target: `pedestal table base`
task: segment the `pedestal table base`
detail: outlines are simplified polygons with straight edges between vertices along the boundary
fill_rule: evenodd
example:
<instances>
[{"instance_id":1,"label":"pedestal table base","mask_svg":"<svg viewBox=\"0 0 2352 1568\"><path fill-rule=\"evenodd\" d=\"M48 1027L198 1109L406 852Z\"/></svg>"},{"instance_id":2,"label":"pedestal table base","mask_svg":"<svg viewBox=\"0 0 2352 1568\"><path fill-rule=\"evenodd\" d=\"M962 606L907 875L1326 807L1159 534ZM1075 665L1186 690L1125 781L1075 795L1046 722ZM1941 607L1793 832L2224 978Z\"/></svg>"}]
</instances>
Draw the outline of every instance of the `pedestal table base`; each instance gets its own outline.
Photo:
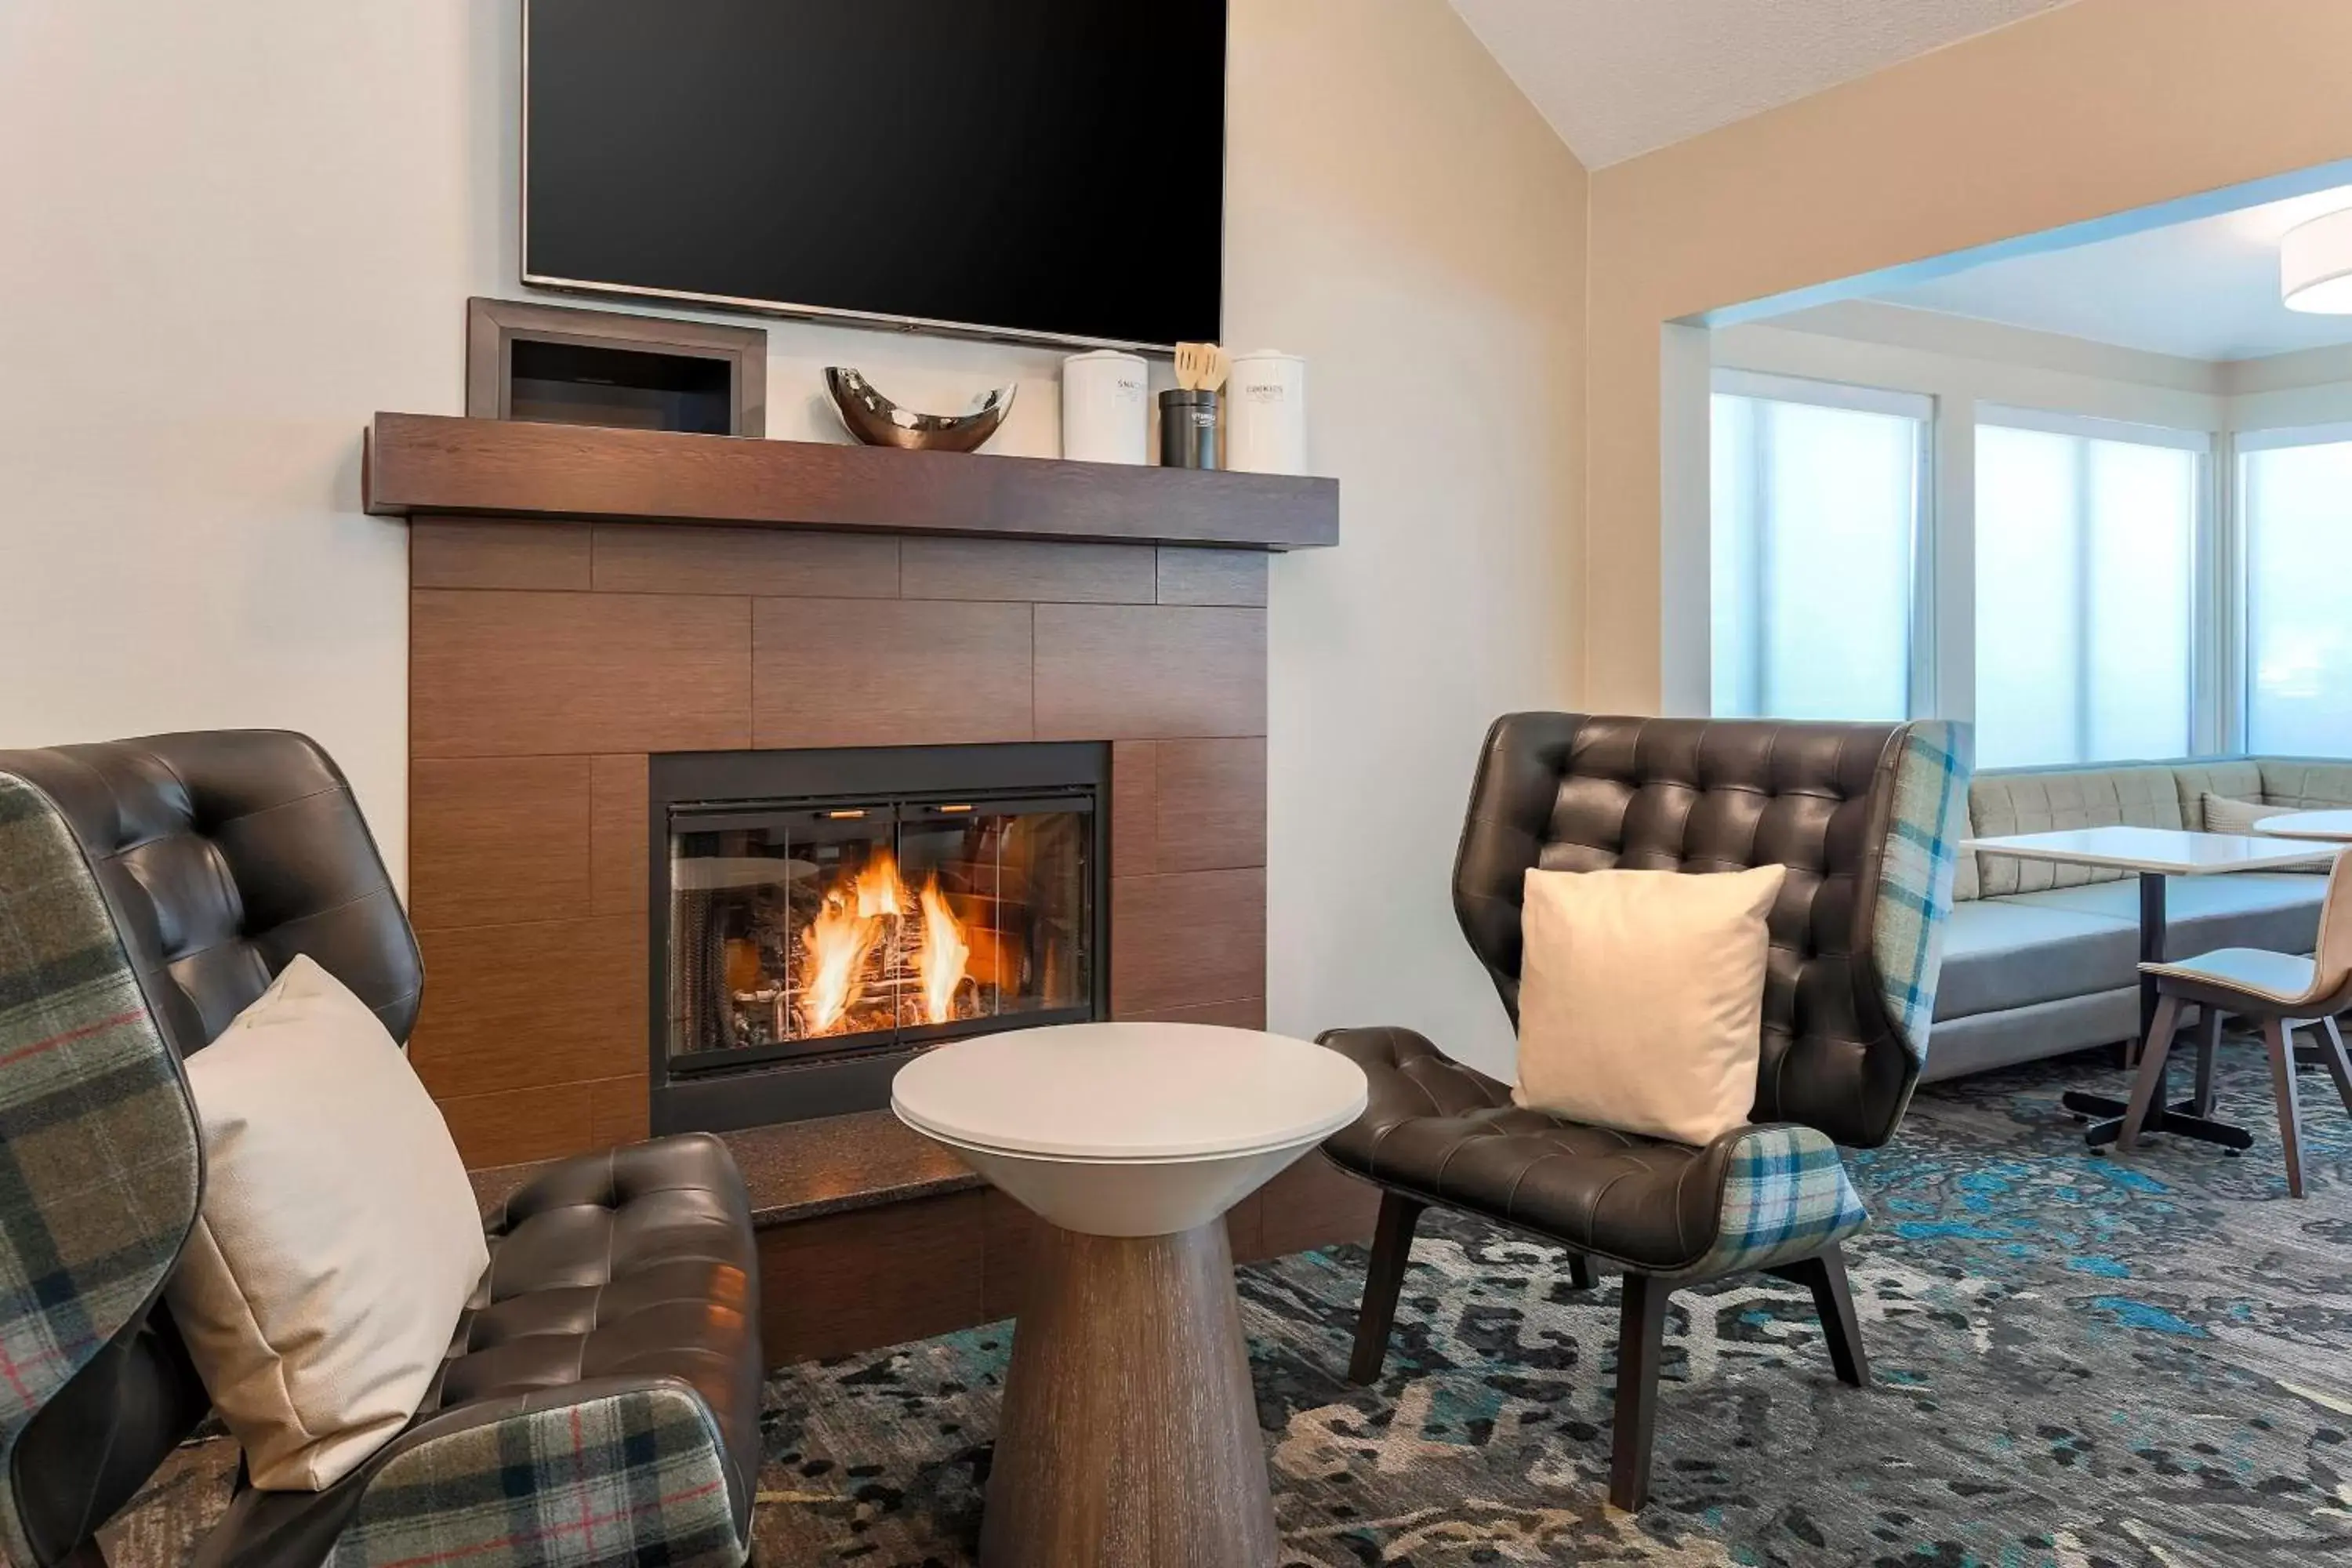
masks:
<instances>
[{"instance_id":1,"label":"pedestal table base","mask_svg":"<svg viewBox=\"0 0 2352 1568\"><path fill-rule=\"evenodd\" d=\"M982 1568L1264 1568L1278 1560L1277 1538L1224 1226L1221 1219L1173 1236L1127 1237L1084 1235L1042 1226L1035 1279L1018 1319L983 1513Z\"/></svg>"}]
</instances>

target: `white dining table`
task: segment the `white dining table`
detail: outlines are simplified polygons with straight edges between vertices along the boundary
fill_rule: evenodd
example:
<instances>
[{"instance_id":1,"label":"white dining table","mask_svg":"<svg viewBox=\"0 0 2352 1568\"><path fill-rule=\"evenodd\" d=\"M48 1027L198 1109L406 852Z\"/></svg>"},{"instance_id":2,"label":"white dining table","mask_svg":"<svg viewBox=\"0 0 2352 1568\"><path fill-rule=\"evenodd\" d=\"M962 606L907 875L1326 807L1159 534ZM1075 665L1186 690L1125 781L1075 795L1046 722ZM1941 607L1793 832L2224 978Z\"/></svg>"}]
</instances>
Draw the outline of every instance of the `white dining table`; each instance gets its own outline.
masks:
<instances>
[{"instance_id":1,"label":"white dining table","mask_svg":"<svg viewBox=\"0 0 2352 1568\"><path fill-rule=\"evenodd\" d=\"M2144 965L2166 960L2168 879L2172 877L2202 877L2252 871L2294 869L2328 861L2340 850L2336 847L2278 837L2221 834L2128 826L2112 826L1966 839L1960 849L2024 859L2127 871L2137 877L2139 891L2139 961ZM2168 1131L2238 1150L2252 1146L2248 1131L2212 1120L2209 1106L2194 1100L2170 1103L2160 1082L2143 1131ZM2095 1150L2116 1141L2127 1106L2126 1100L2088 1091L2068 1090L2061 1099L2070 1111L2091 1120L2084 1140ZM2156 979L2143 968L2139 974L2139 1039L2144 1043L2153 1026L2158 1000Z\"/></svg>"},{"instance_id":2,"label":"white dining table","mask_svg":"<svg viewBox=\"0 0 2352 1568\"><path fill-rule=\"evenodd\" d=\"M2352 844L2352 810L2315 810L2266 818L2254 825L2254 831L2261 835L2284 838Z\"/></svg>"}]
</instances>

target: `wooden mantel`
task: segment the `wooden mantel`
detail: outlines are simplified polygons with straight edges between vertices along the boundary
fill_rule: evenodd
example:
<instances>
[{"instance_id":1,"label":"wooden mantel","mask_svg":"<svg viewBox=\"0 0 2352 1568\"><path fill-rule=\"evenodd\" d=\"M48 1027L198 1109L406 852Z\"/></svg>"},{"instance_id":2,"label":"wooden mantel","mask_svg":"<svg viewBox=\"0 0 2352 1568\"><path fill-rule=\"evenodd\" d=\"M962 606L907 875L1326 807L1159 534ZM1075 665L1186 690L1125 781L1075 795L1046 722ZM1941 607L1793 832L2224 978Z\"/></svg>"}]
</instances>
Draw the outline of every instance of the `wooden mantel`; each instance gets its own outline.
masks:
<instances>
[{"instance_id":1,"label":"wooden mantel","mask_svg":"<svg viewBox=\"0 0 2352 1568\"><path fill-rule=\"evenodd\" d=\"M366 435L362 485L365 509L371 515L604 521L1289 551L1338 543L1338 483L1334 479L887 449L858 446L642 431L380 412Z\"/></svg>"}]
</instances>

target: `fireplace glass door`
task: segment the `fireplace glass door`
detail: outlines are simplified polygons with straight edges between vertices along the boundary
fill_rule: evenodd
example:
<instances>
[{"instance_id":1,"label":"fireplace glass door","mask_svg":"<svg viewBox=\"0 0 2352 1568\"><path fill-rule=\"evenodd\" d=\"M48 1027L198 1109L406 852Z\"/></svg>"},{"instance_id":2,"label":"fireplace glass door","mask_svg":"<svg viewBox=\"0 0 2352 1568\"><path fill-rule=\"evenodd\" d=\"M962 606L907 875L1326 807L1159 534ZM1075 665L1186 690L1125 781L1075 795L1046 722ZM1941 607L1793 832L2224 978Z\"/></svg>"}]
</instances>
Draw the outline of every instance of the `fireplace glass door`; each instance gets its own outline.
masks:
<instances>
[{"instance_id":1,"label":"fireplace glass door","mask_svg":"<svg viewBox=\"0 0 2352 1568\"><path fill-rule=\"evenodd\" d=\"M1095 828L1091 794L856 800L775 808L673 806L670 816L667 1055L673 1071L919 1043L995 1028L1080 1020L1094 1016Z\"/></svg>"}]
</instances>

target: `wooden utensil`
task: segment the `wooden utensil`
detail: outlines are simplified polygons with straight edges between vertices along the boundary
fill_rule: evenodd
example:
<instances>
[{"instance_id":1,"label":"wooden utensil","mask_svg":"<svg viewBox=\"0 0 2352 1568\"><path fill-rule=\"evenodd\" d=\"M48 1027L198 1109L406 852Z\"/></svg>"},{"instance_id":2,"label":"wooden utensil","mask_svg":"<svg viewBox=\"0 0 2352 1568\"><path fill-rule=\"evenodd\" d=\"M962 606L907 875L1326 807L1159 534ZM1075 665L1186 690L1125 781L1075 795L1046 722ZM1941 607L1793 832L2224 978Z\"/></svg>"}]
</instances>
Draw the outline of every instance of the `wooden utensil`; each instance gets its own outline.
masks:
<instances>
[{"instance_id":1,"label":"wooden utensil","mask_svg":"<svg viewBox=\"0 0 2352 1568\"><path fill-rule=\"evenodd\" d=\"M1230 375L1232 363L1231 355L1220 345L1206 345L1210 359L1207 373L1200 384L1202 389L1213 392L1221 392Z\"/></svg>"},{"instance_id":2,"label":"wooden utensil","mask_svg":"<svg viewBox=\"0 0 2352 1568\"><path fill-rule=\"evenodd\" d=\"M1206 378L1213 367L1215 352L1213 345L1192 342L1181 342L1176 347L1175 368L1179 387L1187 391L1199 390L1207 384Z\"/></svg>"}]
</instances>

